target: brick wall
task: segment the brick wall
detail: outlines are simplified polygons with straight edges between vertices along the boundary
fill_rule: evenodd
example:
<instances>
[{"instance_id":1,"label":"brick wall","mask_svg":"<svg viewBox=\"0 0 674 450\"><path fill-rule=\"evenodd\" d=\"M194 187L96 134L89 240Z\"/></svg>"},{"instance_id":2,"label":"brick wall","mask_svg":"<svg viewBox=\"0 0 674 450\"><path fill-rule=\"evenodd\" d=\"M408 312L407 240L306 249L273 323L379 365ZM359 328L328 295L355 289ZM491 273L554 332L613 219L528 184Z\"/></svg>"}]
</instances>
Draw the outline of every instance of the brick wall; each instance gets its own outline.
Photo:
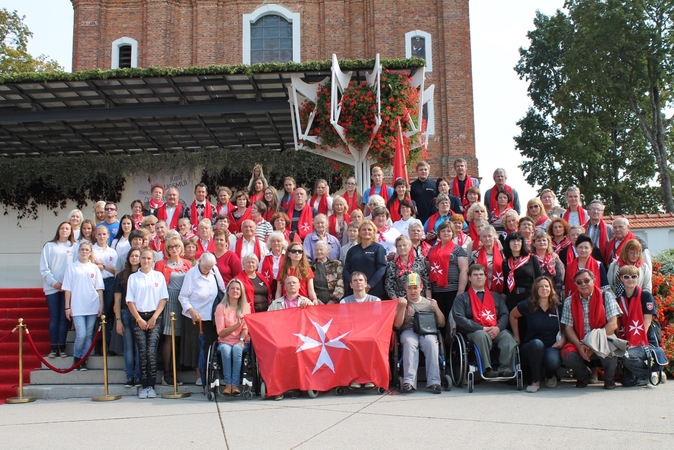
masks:
<instances>
[{"instance_id":1,"label":"brick wall","mask_svg":"<svg viewBox=\"0 0 674 450\"><path fill-rule=\"evenodd\" d=\"M294 0L276 0L275 3L301 15L301 61L330 59L332 52L345 59L372 58L377 52L383 57L405 57L405 33L418 29L430 33L433 40L433 72L427 75L426 86L435 84L435 135L429 139L429 158L434 176L445 175L453 176L453 160L462 156L469 162L469 173L474 176L479 175L478 162L475 156L471 59L468 9L468 0ZM160 66L186 66L221 64L238 64L242 62L242 14L251 13L259 7L272 2L238 0L72 0L75 11L73 65L75 71L95 68L108 69L111 63L111 43L122 36L138 40L138 63L139 67Z\"/></svg>"}]
</instances>

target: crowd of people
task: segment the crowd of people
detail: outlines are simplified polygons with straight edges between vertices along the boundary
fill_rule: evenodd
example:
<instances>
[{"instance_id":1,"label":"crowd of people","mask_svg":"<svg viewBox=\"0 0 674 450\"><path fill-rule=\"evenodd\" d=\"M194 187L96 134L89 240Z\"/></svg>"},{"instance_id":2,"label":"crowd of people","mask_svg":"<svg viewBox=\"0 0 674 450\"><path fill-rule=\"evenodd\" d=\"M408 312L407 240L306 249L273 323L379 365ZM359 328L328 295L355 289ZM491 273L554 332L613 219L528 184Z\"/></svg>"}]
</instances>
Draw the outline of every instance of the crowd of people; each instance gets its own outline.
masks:
<instances>
[{"instance_id":1,"label":"crowd of people","mask_svg":"<svg viewBox=\"0 0 674 450\"><path fill-rule=\"evenodd\" d=\"M40 265L50 317L51 357L67 357L65 341L70 319L76 331L74 356L77 362L89 347L97 319L103 313L112 320L109 351L124 354L128 387L139 386L139 398L154 398L159 355L164 367L163 383L172 385L171 333L179 346L176 364L183 368L197 368L200 327L208 342L218 341L223 363L226 394L239 394L241 354L251 344L244 316L272 310L326 304L389 300L399 302L394 325L401 333L404 374L402 392L415 391L419 349L427 355L427 389L440 393L436 336L418 334L412 319L418 312L435 315L437 328L448 337L458 330L479 348L486 378L511 377L516 346L527 369L527 393L557 386L557 369L563 365L572 370L578 388L596 381L598 365L604 368L604 388L615 388L616 356L600 357L583 338L598 329L628 341L631 346L645 346L656 305L651 294L651 258L645 242L630 232L628 219L618 218L608 225L602 218L605 205L593 199L584 210L579 189L572 186L566 190L566 210L560 207L553 192L545 188L538 198L529 199L522 215L518 191L507 184L506 170L498 169L493 174L494 185L481 194L479 181L467 173L467 162L460 158L454 162L455 178L430 179L430 165L423 161L416 165L416 179L409 184L401 178L388 187L381 167L371 169L372 186L360 194L356 178L348 177L343 194L330 195L328 182L318 179L310 194L291 177L286 177L280 192L267 183L262 166L255 165L248 187L234 191L227 187L217 188L217 204L210 203L206 184L198 183L191 203L181 200L175 187L152 186L150 201L133 200L129 213L118 218L118 204L98 201L91 221L75 208L57 228L55 237L44 245ZM492 368L489 353L494 345L500 349L500 364ZM196 369L196 384L203 379ZM171 327L170 312L177 318Z\"/></svg>"}]
</instances>

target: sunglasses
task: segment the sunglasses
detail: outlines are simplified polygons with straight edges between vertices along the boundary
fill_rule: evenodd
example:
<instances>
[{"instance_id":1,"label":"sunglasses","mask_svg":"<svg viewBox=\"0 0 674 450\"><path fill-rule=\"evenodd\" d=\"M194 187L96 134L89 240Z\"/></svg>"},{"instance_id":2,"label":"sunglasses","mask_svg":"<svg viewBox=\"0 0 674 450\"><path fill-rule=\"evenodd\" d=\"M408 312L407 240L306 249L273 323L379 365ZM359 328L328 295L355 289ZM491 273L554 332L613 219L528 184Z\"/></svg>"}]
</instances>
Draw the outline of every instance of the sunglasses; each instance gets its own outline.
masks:
<instances>
[{"instance_id":1,"label":"sunglasses","mask_svg":"<svg viewBox=\"0 0 674 450\"><path fill-rule=\"evenodd\" d=\"M638 279L638 275L634 275L624 274L626 275L622 275L622 279L625 280L634 279L634 280Z\"/></svg>"},{"instance_id":2,"label":"sunglasses","mask_svg":"<svg viewBox=\"0 0 674 450\"><path fill-rule=\"evenodd\" d=\"M115 208L106 208L103 210L108 211L114 211L117 209Z\"/></svg>"},{"instance_id":3,"label":"sunglasses","mask_svg":"<svg viewBox=\"0 0 674 450\"><path fill-rule=\"evenodd\" d=\"M585 285L589 285L593 280L590 278L587 278L583 279L579 279L575 281L575 284L579 285L577 286Z\"/></svg>"},{"instance_id":4,"label":"sunglasses","mask_svg":"<svg viewBox=\"0 0 674 450\"><path fill-rule=\"evenodd\" d=\"M297 254L302 254L304 253L302 249L292 249L288 251L288 253Z\"/></svg>"}]
</instances>

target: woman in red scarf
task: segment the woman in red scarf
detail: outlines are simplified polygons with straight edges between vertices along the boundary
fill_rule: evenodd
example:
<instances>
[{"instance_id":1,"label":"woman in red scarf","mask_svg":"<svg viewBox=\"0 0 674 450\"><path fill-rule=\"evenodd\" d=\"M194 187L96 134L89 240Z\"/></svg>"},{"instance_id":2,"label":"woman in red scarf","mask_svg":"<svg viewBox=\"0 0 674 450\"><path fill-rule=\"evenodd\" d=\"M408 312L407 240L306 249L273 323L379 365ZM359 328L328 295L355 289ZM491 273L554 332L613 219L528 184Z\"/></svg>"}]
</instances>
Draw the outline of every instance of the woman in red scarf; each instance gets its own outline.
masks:
<instances>
[{"instance_id":1,"label":"woman in red scarf","mask_svg":"<svg viewBox=\"0 0 674 450\"><path fill-rule=\"evenodd\" d=\"M151 187L151 197L148 201L148 209L151 211L155 211L166 203L163 200L164 186L161 184L156 184Z\"/></svg>"},{"instance_id":2,"label":"woman in red scarf","mask_svg":"<svg viewBox=\"0 0 674 450\"><path fill-rule=\"evenodd\" d=\"M215 250L214 254L216 259L216 266L223 280L226 284L240 273L242 269L241 261L238 255L229 249L229 231L219 229L214 232L213 238Z\"/></svg>"},{"instance_id":3,"label":"woman in red scarf","mask_svg":"<svg viewBox=\"0 0 674 450\"><path fill-rule=\"evenodd\" d=\"M503 223L504 216L513 209L510 206L512 202L512 195L507 190L503 190L498 192L497 197L497 202L496 207L493 211L489 212L489 223L498 231L496 232L501 232L505 230L505 226Z\"/></svg>"},{"instance_id":4,"label":"woman in red scarf","mask_svg":"<svg viewBox=\"0 0 674 450\"><path fill-rule=\"evenodd\" d=\"M551 220L546 216L544 207L541 201L537 198L531 198L527 203L527 207L526 216L532 219L534 223L535 232L546 232Z\"/></svg>"},{"instance_id":5,"label":"woman in red scarf","mask_svg":"<svg viewBox=\"0 0 674 450\"><path fill-rule=\"evenodd\" d=\"M358 209L362 209L362 196L358 193L357 186L357 182L355 177L349 177L346 182L346 191L341 195L346 201L348 206L347 215Z\"/></svg>"},{"instance_id":6,"label":"woman in red scarf","mask_svg":"<svg viewBox=\"0 0 674 450\"><path fill-rule=\"evenodd\" d=\"M576 225L583 225L588 221L589 217L581 205L581 197L580 190L575 186L570 186L566 192L566 198L568 206L562 216L571 226Z\"/></svg>"},{"instance_id":7,"label":"woman in red scarf","mask_svg":"<svg viewBox=\"0 0 674 450\"><path fill-rule=\"evenodd\" d=\"M217 195L218 197L218 202L216 206L216 215L228 215L236 206L231 203L232 191L227 187L218 187Z\"/></svg>"},{"instance_id":8,"label":"woman in red scarf","mask_svg":"<svg viewBox=\"0 0 674 450\"><path fill-rule=\"evenodd\" d=\"M487 282L486 284L491 292L502 293L504 284L503 269L503 263L504 259L497 237L496 231L493 226L487 225L480 230L480 247L472 251L470 255L471 264L480 264L486 269Z\"/></svg>"},{"instance_id":9,"label":"woman in red scarf","mask_svg":"<svg viewBox=\"0 0 674 450\"><path fill-rule=\"evenodd\" d=\"M432 294L444 316L447 317L452 307L456 295L464 292L467 286L469 261L466 251L452 242L453 235L450 221L444 221L438 226L437 231L438 240L428 254L426 261L426 267L429 272L429 280L431 284Z\"/></svg>"},{"instance_id":10,"label":"woman in red scarf","mask_svg":"<svg viewBox=\"0 0 674 450\"><path fill-rule=\"evenodd\" d=\"M472 247L472 240L469 235L463 232L464 220L463 215L457 214L451 215L450 221L452 225L453 237L454 235L453 241L455 244L461 247L465 250L470 246Z\"/></svg>"},{"instance_id":11,"label":"woman in red scarf","mask_svg":"<svg viewBox=\"0 0 674 450\"><path fill-rule=\"evenodd\" d=\"M463 209L463 214L466 221L468 216L468 211L475 203L480 203L481 199L481 194L478 187L473 186L467 189L466 194L467 205Z\"/></svg>"},{"instance_id":12,"label":"woman in red scarf","mask_svg":"<svg viewBox=\"0 0 674 450\"><path fill-rule=\"evenodd\" d=\"M346 200L342 196L338 196L333 199L332 206L332 214L328 217L329 225L329 233L337 238L342 246L349 241L346 231L347 227L350 222L350 217L347 213L348 207Z\"/></svg>"},{"instance_id":13,"label":"woman in red scarf","mask_svg":"<svg viewBox=\"0 0 674 450\"><path fill-rule=\"evenodd\" d=\"M150 213L146 211L144 202L139 199L132 201L131 205L131 212L132 210L131 218L133 225L133 229L139 230L142 226L142 222L145 215Z\"/></svg>"},{"instance_id":14,"label":"woman in red scarf","mask_svg":"<svg viewBox=\"0 0 674 450\"><path fill-rule=\"evenodd\" d=\"M296 242L303 243L298 233L290 231L289 227L290 223L289 217L283 212L279 211L272 216L271 223L273 228L273 232L278 232L283 233L286 242Z\"/></svg>"},{"instance_id":15,"label":"woman in red scarf","mask_svg":"<svg viewBox=\"0 0 674 450\"><path fill-rule=\"evenodd\" d=\"M294 191L296 187L296 183L294 177L286 177L284 180L284 186L283 195L279 199L279 211L284 211L287 215L294 207Z\"/></svg>"},{"instance_id":16,"label":"woman in red scarf","mask_svg":"<svg viewBox=\"0 0 674 450\"><path fill-rule=\"evenodd\" d=\"M249 201L248 196L245 192L240 190L235 193L234 198L236 209L230 212L229 217L229 232L237 236L241 231L241 224L246 220L251 218L251 211L249 207Z\"/></svg>"},{"instance_id":17,"label":"woman in red scarf","mask_svg":"<svg viewBox=\"0 0 674 450\"><path fill-rule=\"evenodd\" d=\"M471 206L468 211L467 217L468 227L468 233L473 242L473 248L475 249L479 247L480 234L475 222L482 219L486 220L488 219L487 212L486 208L482 204L476 203Z\"/></svg>"},{"instance_id":18,"label":"woman in red scarf","mask_svg":"<svg viewBox=\"0 0 674 450\"><path fill-rule=\"evenodd\" d=\"M322 214L328 216L332 214L332 210L333 198L329 194L329 188L327 182L322 179L318 179L315 184L314 193L309 202L310 207Z\"/></svg>"},{"instance_id":19,"label":"woman in red scarf","mask_svg":"<svg viewBox=\"0 0 674 450\"><path fill-rule=\"evenodd\" d=\"M621 310L622 316L618 319L620 325L616 331L616 336L622 339L628 340L631 347L638 346L645 346L649 345L648 336L648 330L651 324L653 317L656 313L656 304L651 292L642 290L639 286L640 269L631 265L625 265L620 268L616 276L619 277L624 287L622 293L616 296L617 303Z\"/></svg>"},{"instance_id":20,"label":"woman in red scarf","mask_svg":"<svg viewBox=\"0 0 674 450\"><path fill-rule=\"evenodd\" d=\"M264 191L267 186L266 180L262 177L258 177L253 180L248 196L251 202L260 201L264 201Z\"/></svg>"},{"instance_id":21,"label":"woman in red scarf","mask_svg":"<svg viewBox=\"0 0 674 450\"><path fill-rule=\"evenodd\" d=\"M429 252L431 247L432 246L423 239L424 235L424 230L423 226L420 221L416 221L411 223L408 228L408 233L412 246L412 250L417 257L422 257L425 259Z\"/></svg>"},{"instance_id":22,"label":"woman in red scarf","mask_svg":"<svg viewBox=\"0 0 674 450\"><path fill-rule=\"evenodd\" d=\"M410 201L414 204L410 197L409 186L405 180L400 178L395 181L393 187L396 194L390 198L387 203L386 206L390 213L391 222L395 222L401 219L399 211L400 202L405 199Z\"/></svg>"},{"instance_id":23,"label":"woman in red scarf","mask_svg":"<svg viewBox=\"0 0 674 450\"><path fill-rule=\"evenodd\" d=\"M531 248L533 244L533 238L535 227L535 222L529 217L525 216L520 218L520 220L518 223L518 231L524 236L527 247Z\"/></svg>"},{"instance_id":24,"label":"woman in red scarf","mask_svg":"<svg viewBox=\"0 0 674 450\"><path fill-rule=\"evenodd\" d=\"M578 291L577 286L574 282L574 277L580 269L589 269L594 275L596 283L600 282L600 288L609 287L606 270L601 262L592 256L593 248L591 238L585 234L580 234L576 240L575 247L578 257L566 266L565 281L565 297L569 297Z\"/></svg>"},{"instance_id":25,"label":"woman in red scarf","mask_svg":"<svg viewBox=\"0 0 674 450\"><path fill-rule=\"evenodd\" d=\"M607 272L608 281L614 293L619 297L624 291L624 287L619 276L619 272L622 267L629 266L633 266L637 268L639 276L637 286L644 291L652 292L652 273L648 266L643 262L642 247L639 241L635 239L631 239L624 244L618 259L609 265Z\"/></svg>"},{"instance_id":26,"label":"woman in red scarf","mask_svg":"<svg viewBox=\"0 0 674 450\"><path fill-rule=\"evenodd\" d=\"M238 274L235 278L242 282L246 293L246 298L251 309L251 313L267 311L269 305L272 299L271 285L262 274L258 272L259 260L257 256L253 253L248 253L242 260L243 271Z\"/></svg>"},{"instance_id":27,"label":"woman in red scarf","mask_svg":"<svg viewBox=\"0 0 674 450\"><path fill-rule=\"evenodd\" d=\"M285 256L285 250L288 244L288 243L282 232L276 231L270 234L267 243L269 249L269 253L263 257L260 266L260 272L268 283L270 284L272 289L271 292L275 294L277 286L277 277Z\"/></svg>"},{"instance_id":28,"label":"woman in red scarf","mask_svg":"<svg viewBox=\"0 0 674 450\"><path fill-rule=\"evenodd\" d=\"M396 257L387 264L384 286L390 300L396 300L400 297L406 297L406 293L405 286L408 274L415 273L421 277L426 298L432 298L432 294L428 277L428 272L425 265L424 258L416 256L414 251L412 251L412 244L410 240L407 236L402 235L395 239Z\"/></svg>"},{"instance_id":29,"label":"woman in red scarf","mask_svg":"<svg viewBox=\"0 0 674 450\"><path fill-rule=\"evenodd\" d=\"M535 279L541 276L541 270L537 259L531 257L530 251L525 238L520 232L515 232L506 237L503 250L505 258L503 265L504 279L505 280L503 293L506 299L506 304L510 312L521 301L527 298L531 295L531 290ZM520 332L525 331L521 329Z\"/></svg>"},{"instance_id":30,"label":"woman in red scarf","mask_svg":"<svg viewBox=\"0 0 674 450\"><path fill-rule=\"evenodd\" d=\"M548 225L547 232L551 239L551 244L555 252L559 255L562 250L563 249L570 245L570 241L567 236L570 229L569 224L562 218L556 218L551 220L550 224Z\"/></svg>"},{"instance_id":31,"label":"woman in red scarf","mask_svg":"<svg viewBox=\"0 0 674 450\"><path fill-rule=\"evenodd\" d=\"M534 254L540 264L541 270L543 275L548 277L553 281L555 293L558 298L563 298L564 290L565 272L565 268L558 256L552 249L550 237L545 232L536 232L534 235Z\"/></svg>"},{"instance_id":32,"label":"woman in red scarf","mask_svg":"<svg viewBox=\"0 0 674 450\"><path fill-rule=\"evenodd\" d=\"M264 202L267 208L264 218L267 221L271 223L271 219L274 214L279 210L279 199L278 194L276 190L273 186L267 186L264 191Z\"/></svg>"}]
</instances>

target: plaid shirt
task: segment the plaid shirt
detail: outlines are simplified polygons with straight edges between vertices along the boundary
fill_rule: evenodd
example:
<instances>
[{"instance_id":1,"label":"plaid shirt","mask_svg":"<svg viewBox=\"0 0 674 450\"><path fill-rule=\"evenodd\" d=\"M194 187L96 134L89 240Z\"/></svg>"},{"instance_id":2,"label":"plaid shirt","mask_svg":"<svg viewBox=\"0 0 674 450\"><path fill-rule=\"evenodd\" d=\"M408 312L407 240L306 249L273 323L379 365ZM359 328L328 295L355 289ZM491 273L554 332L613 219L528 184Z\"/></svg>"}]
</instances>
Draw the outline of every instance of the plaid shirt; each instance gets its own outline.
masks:
<instances>
[{"instance_id":1,"label":"plaid shirt","mask_svg":"<svg viewBox=\"0 0 674 450\"><path fill-rule=\"evenodd\" d=\"M609 289L603 293L604 299L604 304L606 315L606 319L608 320L613 317L622 315L613 293ZM561 320L561 323L569 326L573 326L573 316L571 310L571 304L572 298L571 296L565 299ZM581 300L584 316L584 330L585 334L590 333L589 314L589 307L591 295L588 299L584 299L581 295Z\"/></svg>"}]
</instances>

